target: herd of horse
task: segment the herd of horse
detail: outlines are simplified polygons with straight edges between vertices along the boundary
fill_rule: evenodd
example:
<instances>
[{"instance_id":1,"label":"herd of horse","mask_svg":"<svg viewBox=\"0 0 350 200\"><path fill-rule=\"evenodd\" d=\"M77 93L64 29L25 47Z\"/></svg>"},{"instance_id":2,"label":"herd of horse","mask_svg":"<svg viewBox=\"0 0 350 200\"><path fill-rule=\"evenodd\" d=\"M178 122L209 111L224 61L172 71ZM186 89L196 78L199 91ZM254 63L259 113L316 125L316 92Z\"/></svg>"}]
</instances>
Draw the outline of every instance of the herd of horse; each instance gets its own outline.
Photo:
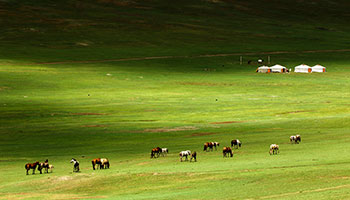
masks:
<instances>
[{"instance_id":1,"label":"herd of horse","mask_svg":"<svg viewBox=\"0 0 350 200\"><path fill-rule=\"evenodd\" d=\"M39 171L41 175L44 168L44 172L49 173L49 168L51 173L52 173L52 171L54 167L54 166L49 164L48 161L48 159L46 159L45 162L42 163L38 161L34 163L28 163L25 165L26 173L28 176L28 171L31 169L33 169L33 174L35 174L35 169L38 168L38 172Z\"/></svg>"},{"instance_id":2,"label":"herd of horse","mask_svg":"<svg viewBox=\"0 0 350 200\"><path fill-rule=\"evenodd\" d=\"M44 172L49 173L49 168L52 173L54 166L49 164L47 159L42 163L38 161L34 163L29 163L25 164L26 173L28 176L28 171L33 168L33 174L35 174L36 167L41 175L44 168ZM110 165L108 158L96 158L91 161L93 170L98 169L109 169ZM233 148L237 149L242 146L242 142L237 139L231 140L231 147L223 147L223 157L233 157ZM189 150L186 150L179 153L181 163L185 157L185 161L188 161L188 157L191 156L190 163L193 159L195 163L197 160L197 153L195 150L193 153ZM151 158L157 158L161 156L159 155L165 156L169 153L168 148L164 148L156 147L151 150ZM213 151L213 147L217 151L217 148L221 144L218 142L205 142L204 145L203 151ZM279 145L275 144L271 144L269 154L272 155L279 153ZM73 163L73 172L80 172L79 163L74 157L69 163ZM290 142L298 145L301 141L301 135L296 135L294 136L290 136Z\"/></svg>"},{"instance_id":3,"label":"herd of horse","mask_svg":"<svg viewBox=\"0 0 350 200\"><path fill-rule=\"evenodd\" d=\"M36 168L42 175L42 169L46 169L45 170L44 172L49 173L49 169L51 170L50 172L52 173L52 168L53 170L54 166L49 164L47 159L45 162L41 163L38 161L34 163L29 163L25 164L26 174L27 175L28 175L28 171L31 169L33 170L32 174L36 174L35 173ZM96 158L91 161L92 163L93 170L98 169L109 169L110 165L109 160L106 158ZM73 172L78 172L80 171L79 162L74 158L72 158L70 162L71 163L73 163Z\"/></svg>"}]
</instances>

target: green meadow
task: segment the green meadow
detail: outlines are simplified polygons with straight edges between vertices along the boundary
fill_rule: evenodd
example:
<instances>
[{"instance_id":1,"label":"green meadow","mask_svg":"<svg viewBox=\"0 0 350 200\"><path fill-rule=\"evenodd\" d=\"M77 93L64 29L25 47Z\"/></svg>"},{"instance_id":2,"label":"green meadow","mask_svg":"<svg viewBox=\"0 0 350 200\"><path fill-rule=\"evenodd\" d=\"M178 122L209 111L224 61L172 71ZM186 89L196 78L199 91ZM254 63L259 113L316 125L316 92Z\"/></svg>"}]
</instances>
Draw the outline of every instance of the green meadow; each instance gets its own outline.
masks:
<instances>
[{"instance_id":1,"label":"green meadow","mask_svg":"<svg viewBox=\"0 0 350 200\"><path fill-rule=\"evenodd\" d=\"M0 195L0 199L323 199L350 199L350 150L350 65L349 5L348 1L290 1L286 2L253 0L244 2L224 1L144 1L102 0L96 1L0 1ZM303 63L310 65L321 64L327 67L327 73L298 74L265 74L255 73L258 58L263 58L266 65L270 55L272 65L278 63L290 68ZM52 173L26 175L24 164L47 160L55 167ZM235 149L233 158L222 158L222 147L229 146L232 139L239 139L243 142L241 149ZM91 159L104 156L110 160L110 169L92 170ZM178 153L184 150L197 151L197 162L180 162ZM169 148L168 156L150 159L150 150L156 146ZM218 149L211 152L203 152L203 142L220 141ZM274 143L279 144L281 152L277 155L269 155L269 146ZM75 157L80 163L80 173L72 173L73 165L68 162ZM300 144L290 144L289 137L300 133L302 140ZM241 54L244 61L240 65Z\"/></svg>"}]
</instances>

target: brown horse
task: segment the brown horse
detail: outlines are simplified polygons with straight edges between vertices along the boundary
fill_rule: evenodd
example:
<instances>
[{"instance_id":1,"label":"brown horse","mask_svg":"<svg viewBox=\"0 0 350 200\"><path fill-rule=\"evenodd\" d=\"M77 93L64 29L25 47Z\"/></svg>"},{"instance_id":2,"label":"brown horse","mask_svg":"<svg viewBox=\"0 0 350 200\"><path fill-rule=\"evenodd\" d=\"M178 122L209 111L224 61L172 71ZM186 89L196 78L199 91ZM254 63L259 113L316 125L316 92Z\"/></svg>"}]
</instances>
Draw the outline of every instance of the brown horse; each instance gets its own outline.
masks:
<instances>
[{"instance_id":1,"label":"brown horse","mask_svg":"<svg viewBox=\"0 0 350 200\"><path fill-rule=\"evenodd\" d=\"M34 163L29 163L25 164L26 174L27 175L28 175L28 171L31 169L33 169L33 173L31 174L35 174L35 170L38 165L39 165L39 161L38 161Z\"/></svg>"},{"instance_id":2,"label":"brown horse","mask_svg":"<svg viewBox=\"0 0 350 200\"><path fill-rule=\"evenodd\" d=\"M229 147L224 147L223 150L223 157L227 157L227 154L230 154L230 157L233 157L233 153L231 148Z\"/></svg>"},{"instance_id":3,"label":"brown horse","mask_svg":"<svg viewBox=\"0 0 350 200\"><path fill-rule=\"evenodd\" d=\"M96 158L92 160L92 166L94 171L95 169L95 165L97 165L97 169L96 167L97 170L99 166L101 170L101 159L100 158Z\"/></svg>"},{"instance_id":4,"label":"brown horse","mask_svg":"<svg viewBox=\"0 0 350 200\"><path fill-rule=\"evenodd\" d=\"M196 156L197 154L195 150L191 155L190 163L191 161L192 163L192 160L193 158L196 163Z\"/></svg>"},{"instance_id":5,"label":"brown horse","mask_svg":"<svg viewBox=\"0 0 350 200\"><path fill-rule=\"evenodd\" d=\"M160 154L162 151L163 150L159 147L155 147L157 148L153 148L151 152L151 158L155 158L160 156Z\"/></svg>"},{"instance_id":6,"label":"brown horse","mask_svg":"<svg viewBox=\"0 0 350 200\"><path fill-rule=\"evenodd\" d=\"M203 151L208 151L209 150L213 151L213 149L214 143L212 142L206 142L205 144L204 142L204 147Z\"/></svg>"}]
</instances>

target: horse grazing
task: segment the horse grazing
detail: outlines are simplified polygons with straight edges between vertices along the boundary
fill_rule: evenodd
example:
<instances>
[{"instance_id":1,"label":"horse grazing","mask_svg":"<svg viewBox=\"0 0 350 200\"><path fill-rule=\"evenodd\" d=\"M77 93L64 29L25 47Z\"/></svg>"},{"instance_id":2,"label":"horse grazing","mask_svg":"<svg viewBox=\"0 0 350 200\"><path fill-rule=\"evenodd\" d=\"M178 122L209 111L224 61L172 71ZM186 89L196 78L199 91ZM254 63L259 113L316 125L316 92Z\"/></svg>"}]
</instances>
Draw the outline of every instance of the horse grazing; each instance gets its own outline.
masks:
<instances>
[{"instance_id":1,"label":"horse grazing","mask_svg":"<svg viewBox=\"0 0 350 200\"><path fill-rule=\"evenodd\" d=\"M100 169L109 169L110 165L109 160L106 158L101 158L100 160L101 164L100 165Z\"/></svg>"},{"instance_id":2,"label":"horse grazing","mask_svg":"<svg viewBox=\"0 0 350 200\"><path fill-rule=\"evenodd\" d=\"M220 144L219 142L212 142L214 147L215 147L215 150L217 150L217 147L221 145Z\"/></svg>"},{"instance_id":3,"label":"horse grazing","mask_svg":"<svg viewBox=\"0 0 350 200\"><path fill-rule=\"evenodd\" d=\"M231 143L231 147L233 147L237 149L239 148L237 147L241 147L242 143L240 140L236 139L234 140L232 140Z\"/></svg>"},{"instance_id":4,"label":"horse grazing","mask_svg":"<svg viewBox=\"0 0 350 200\"><path fill-rule=\"evenodd\" d=\"M293 143L294 142L295 144L299 144L297 143L301 142L301 136L299 135L295 135L297 136L290 136L290 142Z\"/></svg>"},{"instance_id":5,"label":"horse grazing","mask_svg":"<svg viewBox=\"0 0 350 200\"><path fill-rule=\"evenodd\" d=\"M300 135L296 135L296 143L302 142L301 141L301 136Z\"/></svg>"},{"instance_id":6,"label":"horse grazing","mask_svg":"<svg viewBox=\"0 0 350 200\"><path fill-rule=\"evenodd\" d=\"M226 154L230 154L230 157L233 157L233 153L231 148L229 147L224 147L223 150L223 157L227 157L228 155Z\"/></svg>"},{"instance_id":7,"label":"horse grazing","mask_svg":"<svg viewBox=\"0 0 350 200\"><path fill-rule=\"evenodd\" d=\"M45 170L44 172L48 173L49 166L48 159L46 159L44 163L40 163L38 167L38 169L40 172L41 175L42 173L42 169L46 169Z\"/></svg>"},{"instance_id":8,"label":"horse grazing","mask_svg":"<svg viewBox=\"0 0 350 200\"><path fill-rule=\"evenodd\" d=\"M192 159L194 159L195 163L197 161L196 158L197 154L195 150L191 155L190 163L191 161L192 163Z\"/></svg>"},{"instance_id":9,"label":"horse grazing","mask_svg":"<svg viewBox=\"0 0 350 200\"><path fill-rule=\"evenodd\" d=\"M92 163L93 170L100 168L101 170L101 158L96 158L91 161ZM97 166L95 169L96 164Z\"/></svg>"},{"instance_id":10,"label":"horse grazing","mask_svg":"<svg viewBox=\"0 0 350 200\"><path fill-rule=\"evenodd\" d=\"M279 152L279 145L275 144L271 144L270 147L270 152L269 150L270 155L273 154L278 154Z\"/></svg>"},{"instance_id":11,"label":"horse grazing","mask_svg":"<svg viewBox=\"0 0 350 200\"><path fill-rule=\"evenodd\" d=\"M37 162L33 163L29 163L25 164L26 174L27 175L28 175L28 171L31 169L33 169L33 173L31 174L35 174L35 170L38 165L40 164L38 160Z\"/></svg>"},{"instance_id":12,"label":"horse grazing","mask_svg":"<svg viewBox=\"0 0 350 200\"><path fill-rule=\"evenodd\" d=\"M157 148L153 148L151 152L151 158L155 158L159 157L161 152L162 152L162 149L159 147L155 147Z\"/></svg>"},{"instance_id":13,"label":"horse grazing","mask_svg":"<svg viewBox=\"0 0 350 200\"><path fill-rule=\"evenodd\" d=\"M191 151L189 150L185 150L187 151L182 151L179 153L180 159L181 163L182 162L182 158L185 157L185 161L188 161L188 156L192 155L191 154Z\"/></svg>"},{"instance_id":14,"label":"horse grazing","mask_svg":"<svg viewBox=\"0 0 350 200\"><path fill-rule=\"evenodd\" d=\"M209 150L213 151L213 149L214 143L212 142L206 142L205 144L204 142L204 147L203 151L208 151Z\"/></svg>"},{"instance_id":15,"label":"horse grazing","mask_svg":"<svg viewBox=\"0 0 350 200\"><path fill-rule=\"evenodd\" d=\"M74 163L73 170L73 172L79 172L80 168L79 170L79 163L75 158L71 158L73 159L69 162L72 163Z\"/></svg>"},{"instance_id":16,"label":"horse grazing","mask_svg":"<svg viewBox=\"0 0 350 200\"><path fill-rule=\"evenodd\" d=\"M292 143L296 143L296 136L290 136L290 142Z\"/></svg>"},{"instance_id":17,"label":"horse grazing","mask_svg":"<svg viewBox=\"0 0 350 200\"><path fill-rule=\"evenodd\" d=\"M161 148L161 153L163 157L168 154L168 148Z\"/></svg>"}]
</instances>

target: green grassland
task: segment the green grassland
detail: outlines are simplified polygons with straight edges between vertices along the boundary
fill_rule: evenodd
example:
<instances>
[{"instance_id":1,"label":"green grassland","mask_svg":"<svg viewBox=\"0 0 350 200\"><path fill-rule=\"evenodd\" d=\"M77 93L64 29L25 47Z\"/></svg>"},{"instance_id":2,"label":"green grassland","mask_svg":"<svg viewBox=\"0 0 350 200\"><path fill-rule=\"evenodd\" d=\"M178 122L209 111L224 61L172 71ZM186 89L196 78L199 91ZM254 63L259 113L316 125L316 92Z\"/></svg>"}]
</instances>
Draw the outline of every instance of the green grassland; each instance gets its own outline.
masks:
<instances>
[{"instance_id":1,"label":"green grassland","mask_svg":"<svg viewBox=\"0 0 350 200\"><path fill-rule=\"evenodd\" d=\"M0 1L0 137L0 199L295 199L350 199L349 149L350 105L350 52L346 50L350 43L348 1L290 1L282 3L278 1L176 1L141 1L101 0L97 1ZM255 74L256 63L248 65L247 60L266 59L270 54L272 64L278 63L290 68L302 63L312 65L321 64L327 67L327 73L297 74ZM46 160L55 166L53 173L25 176L24 163ZM221 149L238 137L243 143L242 148L234 151L233 158L223 158ZM92 171L90 160L97 157L108 157L111 161L111 169ZM187 149L198 152L198 162L179 162L178 152ZM168 156L150 160L150 150L157 146L170 148ZM216 141L222 143L216 152L203 152L203 142ZM268 152L271 143L280 144L280 155L270 156ZM72 173L73 166L69 161L73 157L80 161L81 173ZM300 144L289 144L289 136L297 134L303 136ZM166 58L110 61L114 59L152 57L170 56ZM69 61L84 61L97 60L102 62L73 63ZM243 65L239 64L239 54L243 55ZM326 52L322 50L343 50ZM66 63L51 64L61 61ZM217 54L233 54L223 56Z\"/></svg>"}]
</instances>

